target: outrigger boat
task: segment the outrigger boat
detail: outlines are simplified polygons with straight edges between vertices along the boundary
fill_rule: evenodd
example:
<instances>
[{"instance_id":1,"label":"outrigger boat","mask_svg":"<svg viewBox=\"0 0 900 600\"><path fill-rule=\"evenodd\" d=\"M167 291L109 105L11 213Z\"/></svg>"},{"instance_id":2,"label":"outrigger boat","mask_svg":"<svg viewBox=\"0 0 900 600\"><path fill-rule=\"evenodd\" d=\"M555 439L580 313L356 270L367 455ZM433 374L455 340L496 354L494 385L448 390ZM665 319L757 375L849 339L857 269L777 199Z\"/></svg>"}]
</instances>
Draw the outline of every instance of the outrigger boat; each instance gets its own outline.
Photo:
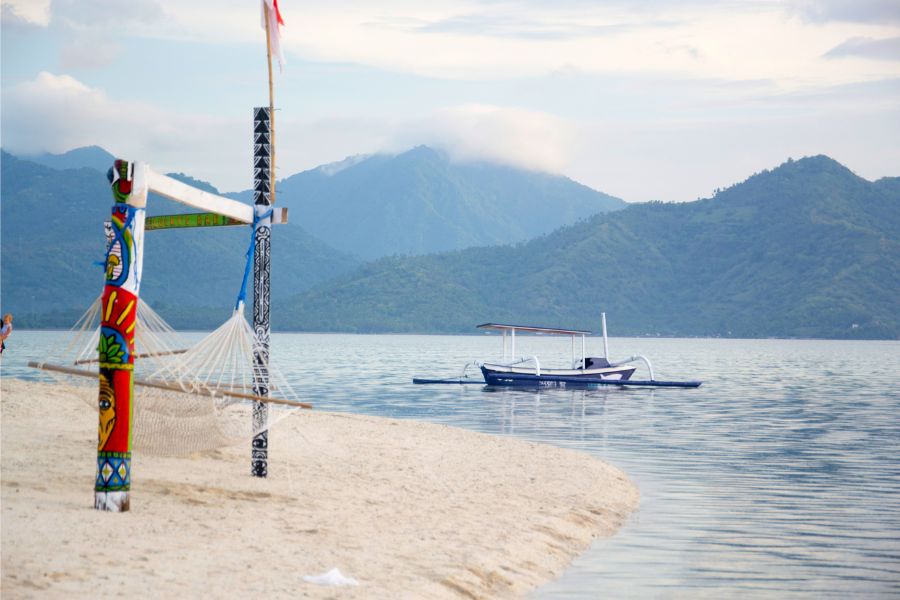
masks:
<instances>
[{"instance_id":1,"label":"outrigger boat","mask_svg":"<svg viewBox=\"0 0 900 600\"><path fill-rule=\"evenodd\" d=\"M502 331L503 359L499 362L470 362L464 367L462 375L454 378L436 379L414 378L412 382L417 384L460 383L483 383L493 386L576 387L600 385L671 387L700 387L701 381L656 381L651 362L647 357L637 354L622 360L609 361L605 313L601 313L604 357L586 357L586 336L591 335L591 331L521 325L486 323L476 326L480 329ZM516 331L538 334L570 336L572 341L572 350L570 366L563 368L544 368L537 356L516 357ZM643 362L649 372L649 380L633 380L632 376L637 368L634 363ZM479 367L484 381L479 381L466 373L471 366ZM576 340L579 336L581 341L580 358L576 354Z\"/></svg>"}]
</instances>

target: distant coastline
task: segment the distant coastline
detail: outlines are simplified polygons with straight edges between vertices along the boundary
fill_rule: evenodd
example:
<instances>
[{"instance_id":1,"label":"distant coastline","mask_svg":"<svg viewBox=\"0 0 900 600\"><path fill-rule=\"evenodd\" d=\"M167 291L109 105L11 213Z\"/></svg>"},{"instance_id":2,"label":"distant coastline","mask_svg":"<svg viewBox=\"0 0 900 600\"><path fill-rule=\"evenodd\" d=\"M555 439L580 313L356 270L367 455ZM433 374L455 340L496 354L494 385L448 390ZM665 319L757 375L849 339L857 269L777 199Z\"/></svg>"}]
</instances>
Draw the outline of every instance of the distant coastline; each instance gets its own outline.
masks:
<instances>
[{"instance_id":1,"label":"distant coastline","mask_svg":"<svg viewBox=\"0 0 900 600\"><path fill-rule=\"evenodd\" d=\"M900 341L900 337L895 338L889 337L833 337L767 336L750 337L740 336L712 335L667 335L647 333L643 334L617 334L610 338L645 339L696 339L719 340L770 340L849 341L862 341L883 342ZM276 327L272 329L273 334L351 335L376 336L376 335L393 336L415 335L420 336L462 336L481 337L493 335L475 331L355 331L329 330L302 330L280 329ZM22 319L25 324L16 326L17 332L55 332L64 333L70 330L70 326L42 327L31 327L27 319ZM175 327L180 333L209 333L222 323L215 323L211 322L207 328L189 328ZM519 333L520 336L529 337L528 333ZM598 337L600 332L595 332L594 337Z\"/></svg>"}]
</instances>

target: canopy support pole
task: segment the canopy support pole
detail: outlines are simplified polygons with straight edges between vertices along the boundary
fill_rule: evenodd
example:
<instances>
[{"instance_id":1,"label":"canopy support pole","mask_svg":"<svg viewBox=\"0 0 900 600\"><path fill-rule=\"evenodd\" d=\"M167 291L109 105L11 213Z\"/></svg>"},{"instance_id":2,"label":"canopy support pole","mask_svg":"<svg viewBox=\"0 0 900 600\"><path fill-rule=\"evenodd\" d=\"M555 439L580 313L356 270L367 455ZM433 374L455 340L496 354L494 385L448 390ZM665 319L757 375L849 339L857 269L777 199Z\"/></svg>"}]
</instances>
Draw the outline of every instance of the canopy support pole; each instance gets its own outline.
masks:
<instances>
[{"instance_id":1,"label":"canopy support pole","mask_svg":"<svg viewBox=\"0 0 900 600\"><path fill-rule=\"evenodd\" d=\"M97 474L95 481L95 509L104 511L123 512L130 510L131 450L136 325L143 254L143 243L149 170L145 164L116 160L109 174L114 202L111 212L111 237L108 241L105 271L105 284L101 302L101 325L98 352L99 369Z\"/></svg>"},{"instance_id":2,"label":"canopy support pole","mask_svg":"<svg viewBox=\"0 0 900 600\"><path fill-rule=\"evenodd\" d=\"M272 146L270 121L271 107L256 107L254 111L254 191L255 227L253 267L254 296L253 301L253 326L257 343L254 349L254 376L253 387L254 395L264 398L269 396L270 291L271 259L270 255L271 225L270 207L272 198L271 159ZM253 405L253 431L257 431L251 442L251 475L255 477L267 477L268 449L268 433L267 428L268 408L266 403L257 401Z\"/></svg>"},{"instance_id":3,"label":"canopy support pole","mask_svg":"<svg viewBox=\"0 0 900 600\"><path fill-rule=\"evenodd\" d=\"M602 329L603 345L604 353L604 357L609 361L608 343L606 321L606 317L605 312L601 312Z\"/></svg>"}]
</instances>

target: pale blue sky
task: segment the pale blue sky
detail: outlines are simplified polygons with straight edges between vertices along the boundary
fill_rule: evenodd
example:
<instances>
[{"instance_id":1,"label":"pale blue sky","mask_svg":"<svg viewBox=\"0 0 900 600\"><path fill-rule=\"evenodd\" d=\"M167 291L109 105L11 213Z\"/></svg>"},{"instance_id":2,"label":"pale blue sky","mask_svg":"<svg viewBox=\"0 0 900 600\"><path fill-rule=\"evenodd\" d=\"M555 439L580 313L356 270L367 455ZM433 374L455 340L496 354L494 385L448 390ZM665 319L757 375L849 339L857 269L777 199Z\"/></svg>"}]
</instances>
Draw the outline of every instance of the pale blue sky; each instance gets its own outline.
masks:
<instances>
[{"instance_id":1,"label":"pale blue sky","mask_svg":"<svg viewBox=\"0 0 900 600\"><path fill-rule=\"evenodd\" d=\"M363 1L279 0L285 20L284 47L288 63L277 79L279 177L359 153L399 151L422 142L446 148L457 160L485 158L559 173L630 201L695 199L791 157L827 153L869 180L900 173L900 0L692 0L676 1L503 0ZM259 25L259 0L130 0L2 0L2 146L15 153L58 152L95 143L122 157L144 160L164 171L186 171L228 192L250 187L250 108L267 103L263 32Z\"/></svg>"}]
</instances>

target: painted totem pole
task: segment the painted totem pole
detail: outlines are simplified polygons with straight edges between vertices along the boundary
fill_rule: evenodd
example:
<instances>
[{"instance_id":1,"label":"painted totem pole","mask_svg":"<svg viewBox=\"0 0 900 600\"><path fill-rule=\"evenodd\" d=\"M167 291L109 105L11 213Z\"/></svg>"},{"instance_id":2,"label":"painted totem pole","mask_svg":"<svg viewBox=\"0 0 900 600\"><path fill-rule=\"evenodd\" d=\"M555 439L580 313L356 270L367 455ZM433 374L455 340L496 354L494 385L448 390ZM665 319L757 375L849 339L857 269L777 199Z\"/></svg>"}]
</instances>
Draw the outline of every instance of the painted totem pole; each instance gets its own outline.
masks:
<instances>
[{"instance_id":1,"label":"painted totem pole","mask_svg":"<svg viewBox=\"0 0 900 600\"><path fill-rule=\"evenodd\" d=\"M130 509L131 436L136 318L143 256L143 242L147 193L146 166L117 159L108 175L115 203L112 208L105 271L105 285L102 297L99 351L99 415L97 469L95 488L95 509L121 513Z\"/></svg>"},{"instance_id":2,"label":"painted totem pole","mask_svg":"<svg viewBox=\"0 0 900 600\"><path fill-rule=\"evenodd\" d=\"M254 230L254 271L253 325L258 343L254 351L254 395L264 397L269 396L270 289L271 258L270 253L272 215L271 208L271 150L270 107L256 107L254 111ZM267 426L268 408L264 402L253 402L253 430L257 432L252 441L251 456L251 474L256 477L267 477L268 443Z\"/></svg>"}]
</instances>

